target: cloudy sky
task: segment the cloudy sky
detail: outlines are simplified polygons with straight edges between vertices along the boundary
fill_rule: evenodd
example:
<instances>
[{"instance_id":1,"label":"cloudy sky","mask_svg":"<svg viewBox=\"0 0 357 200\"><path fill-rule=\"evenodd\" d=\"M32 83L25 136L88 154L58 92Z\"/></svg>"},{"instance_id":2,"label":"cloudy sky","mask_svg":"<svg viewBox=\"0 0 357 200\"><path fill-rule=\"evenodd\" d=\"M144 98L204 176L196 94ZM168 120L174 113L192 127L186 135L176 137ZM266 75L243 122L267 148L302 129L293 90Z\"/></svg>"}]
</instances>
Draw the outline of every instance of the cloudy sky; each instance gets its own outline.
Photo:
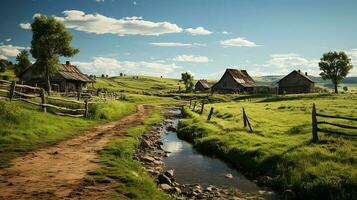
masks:
<instances>
[{"instance_id":1,"label":"cloudy sky","mask_svg":"<svg viewBox=\"0 0 357 200\"><path fill-rule=\"evenodd\" d=\"M357 77L357 1L353 0L251 0L75 0L1 0L0 5L1 9L0 16L0 59L13 60L19 51L30 47L32 34L30 24L36 14L44 14L54 16L65 24L73 35L73 46L80 49L80 53L71 58L62 58L62 61L69 60L88 74L103 74L116 75L121 72L131 74L179 77L181 72L188 71L194 74L195 78L215 79L219 77L227 67L245 69L253 76L286 74L294 69L300 69L314 75L319 73L317 64L322 53L333 50L342 50L348 53L356 66L351 74Z\"/></svg>"}]
</instances>

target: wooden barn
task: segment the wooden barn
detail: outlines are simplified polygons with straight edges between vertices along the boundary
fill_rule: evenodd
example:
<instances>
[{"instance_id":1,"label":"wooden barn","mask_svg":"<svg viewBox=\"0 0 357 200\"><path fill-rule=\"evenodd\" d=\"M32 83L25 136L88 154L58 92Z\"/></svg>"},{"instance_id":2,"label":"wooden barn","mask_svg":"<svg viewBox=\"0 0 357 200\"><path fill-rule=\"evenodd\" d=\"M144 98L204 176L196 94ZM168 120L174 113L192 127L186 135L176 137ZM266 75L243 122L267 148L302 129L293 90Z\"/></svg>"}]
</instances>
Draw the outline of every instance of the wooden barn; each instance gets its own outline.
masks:
<instances>
[{"instance_id":1,"label":"wooden barn","mask_svg":"<svg viewBox=\"0 0 357 200\"><path fill-rule=\"evenodd\" d=\"M294 70L286 76L277 82L279 86L278 85L279 90L279 94L288 94L305 93L309 93L313 91L314 87L314 81L310 78L306 72L304 73L299 70L298 71Z\"/></svg>"},{"instance_id":2,"label":"wooden barn","mask_svg":"<svg viewBox=\"0 0 357 200\"><path fill-rule=\"evenodd\" d=\"M248 74L246 70L230 69L226 69L226 71L218 82L212 86L212 92L223 93L244 93L242 92L252 93L254 90L255 82L252 77Z\"/></svg>"},{"instance_id":3,"label":"wooden barn","mask_svg":"<svg viewBox=\"0 0 357 200\"><path fill-rule=\"evenodd\" d=\"M196 84L195 85L195 91L206 91L210 89L212 85L211 83L210 83L206 80L198 80Z\"/></svg>"},{"instance_id":4,"label":"wooden barn","mask_svg":"<svg viewBox=\"0 0 357 200\"><path fill-rule=\"evenodd\" d=\"M60 64L58 72L53 76L51 78L51 85L52 89L56 91L63 92L76 91L81 90L86 87L88 83L96 82L85 74L82 73L77 67L73 65L67 60L66 64ZM20 75L20 80L24 82L24 84L37 85L42 87L46 87L46 80L42 77L37 76L33 75L31 67L26 68Z\"/></svg>"}]
</instances>

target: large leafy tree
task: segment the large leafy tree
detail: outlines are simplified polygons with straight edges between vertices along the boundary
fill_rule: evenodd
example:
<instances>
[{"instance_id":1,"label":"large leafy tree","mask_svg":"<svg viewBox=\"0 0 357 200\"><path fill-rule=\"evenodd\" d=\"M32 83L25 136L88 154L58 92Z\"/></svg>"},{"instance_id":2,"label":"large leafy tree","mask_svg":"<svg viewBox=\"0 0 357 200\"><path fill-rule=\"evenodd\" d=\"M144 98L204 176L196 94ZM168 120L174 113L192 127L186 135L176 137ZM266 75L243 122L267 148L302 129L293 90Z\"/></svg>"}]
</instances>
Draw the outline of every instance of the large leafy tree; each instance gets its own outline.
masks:
<instances>
[{"instance_id":1,"label":"large leafy tree","mask_svg":"<svg viewBox=\"0 0 357 200\"><path fill-rule=\"evenodd\" d=\"M27 50L23 50L17 55L16 59L17 63L15 66L15 73L18 77L20 73L25 69L31 66L31 63L29 59L29 52Z\"/></svg>"},{"instance_id":2,"label":"large leafy tree","mask_svg":"<svg viewBox=\"0 0 357 200\"><path fill-rule=\"evenodd\" d=\"M34 18L34 21L31 25L33 35L31 43L31 49L30 51L32 55L36 60L33 66L34 68L34 73L38 75L44 76L46 80L47 90L49 93L51 90L50 77L55 74L58 70L59 64L59 56L71 57L80 51L78 49L71 47L72 36L63 23L57 20L53 17L49 17L44 15L39 15Z\"/></svg>"},{"instance_id":3,"label":"large leafy tree","mask_svg":"<svg viewBox=\"0 0 357 200\"><path fill-rule=\"evenodd\" d=\"M320 59L319 66L322 71L320 74L323 79L326 80L328 79L332 81L333 85L334 85L335 93L338 93L338 84L346 77L349 72L353 67L351 60L347 55L345 52L341 52L333 51L323 54L322 58Z\"/></svg>"},{"instance_id":4,"label":"large leafy tree","mask_svg":"<svg viewBox=\"0 0 357 200\"><path fill-rule=\"evenodd\" d=\"M187 72L181 74L181 79L183 82L185 86L186 90L186 92L191 92L193 89L194 84L193 83L193 76Z\"/></svg>"}]
</instances>

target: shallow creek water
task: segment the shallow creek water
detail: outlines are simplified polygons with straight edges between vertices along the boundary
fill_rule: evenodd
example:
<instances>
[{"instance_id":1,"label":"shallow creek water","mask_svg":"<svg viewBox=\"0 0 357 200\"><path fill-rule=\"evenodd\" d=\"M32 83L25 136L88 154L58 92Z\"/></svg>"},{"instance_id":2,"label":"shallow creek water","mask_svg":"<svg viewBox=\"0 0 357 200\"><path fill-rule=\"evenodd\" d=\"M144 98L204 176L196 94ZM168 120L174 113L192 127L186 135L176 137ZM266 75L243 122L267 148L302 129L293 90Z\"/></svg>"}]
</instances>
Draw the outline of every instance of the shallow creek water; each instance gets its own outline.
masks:
<instances>
[{"instance_id":1,"label":"shallow creek water","mask_svg":"<svg viewBox=\"0 0 357 200\"><path fill-rule=\"evenodd\" d=\"M176 132L172 131L163 131L161 138L163 144L164 150L170 152L168 157L163 160L165 165L165 170L174 169L176 181L182 184L191 184L212 185L222 187L238 188L241 192L248 193L258 194L262 195L265 199L272 200L278 199L278 196L274 192L261 188L254 182L248 179L242 174L237 171L224 162L219 159L203 155L195 150L190 143L187 142L178 138ZM173 127L176 128L177 126L181 110L177 109L175 110L169 110L174 117L170 119ZM231 174L233 178L227 178L226 174Z\"/></svg>"}]
</instances>

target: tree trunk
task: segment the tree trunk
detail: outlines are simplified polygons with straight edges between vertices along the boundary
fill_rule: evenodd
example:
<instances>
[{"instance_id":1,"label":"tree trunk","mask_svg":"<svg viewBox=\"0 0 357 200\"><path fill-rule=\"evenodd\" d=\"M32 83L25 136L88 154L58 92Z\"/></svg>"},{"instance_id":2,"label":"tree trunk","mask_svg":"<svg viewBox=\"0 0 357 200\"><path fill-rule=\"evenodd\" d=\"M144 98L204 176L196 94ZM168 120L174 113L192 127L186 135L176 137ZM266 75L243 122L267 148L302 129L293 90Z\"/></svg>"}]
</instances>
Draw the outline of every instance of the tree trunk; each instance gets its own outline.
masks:
<instances>
[{"instance_id":1,"label":"tree trunk","mask_svg":"<svg viewBox=\"0 0 357 200\"><path fill-rule=\"evenodd\" d=\"M338 85L335 81L334 83L334 88L336 95L338 92Z\"/></svg>"},{"instance_id":2,"label":"tree trunk","mask_svg":"<svg viewBox=\"0 0 357 200\"><path fill-rule=\"evenodd\" d=\"M48 94L52 93L51 92L51 86L49 73L47 73L46 76L46 81Z\"/></svg>"}]
</instances>

